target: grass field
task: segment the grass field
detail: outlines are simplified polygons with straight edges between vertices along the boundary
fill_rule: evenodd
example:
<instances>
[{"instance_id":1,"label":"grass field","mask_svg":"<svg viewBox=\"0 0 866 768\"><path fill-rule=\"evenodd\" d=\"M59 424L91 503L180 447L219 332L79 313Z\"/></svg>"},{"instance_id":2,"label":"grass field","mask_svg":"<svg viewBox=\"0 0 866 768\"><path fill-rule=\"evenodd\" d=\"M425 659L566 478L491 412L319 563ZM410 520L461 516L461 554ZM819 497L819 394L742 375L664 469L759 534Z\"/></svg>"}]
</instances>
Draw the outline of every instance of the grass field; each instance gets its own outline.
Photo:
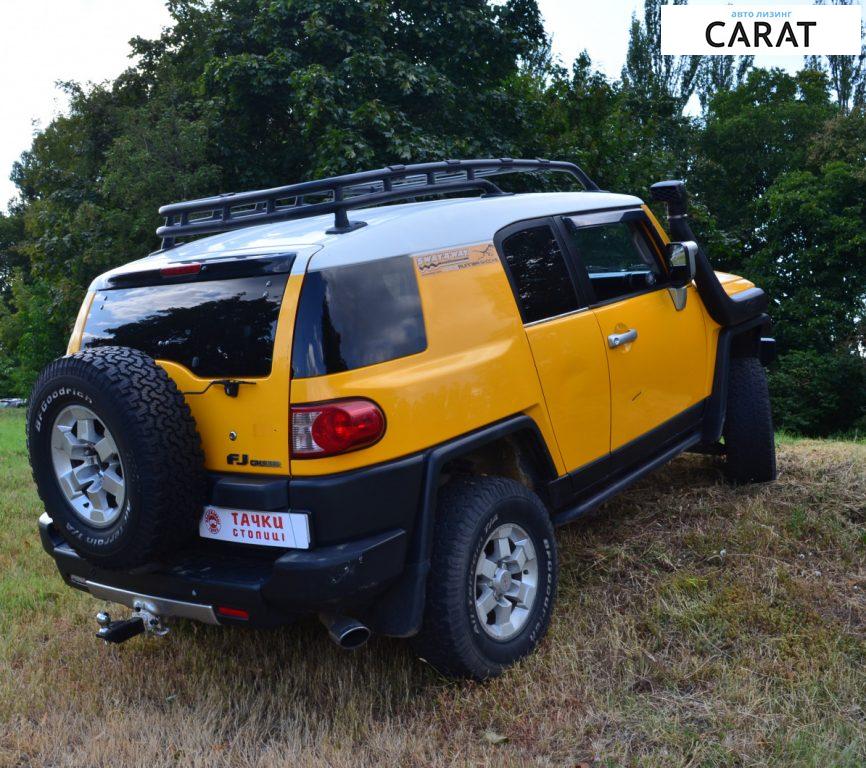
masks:
<instances>
[{"instance_id":1,"label":"grass field","mask_svg":"<svg viewBox=\"0 0 866 768\"><path fill-rule=\"evenodd\" d=\"M0 766L432 766L458 764L588 766L802 766L852 768L866 765L866 444L785 440L779 449L780 480L768 487L732 489L723 484L716 459L685 456L561 535L561 591L550 634L538 653L499 679L483 685L447 682L412 657L402 642L376 638L354 655L338 651L315 621L267 634L181 624L165 639L138 639L117 648L94 640L96 601L63 586L35 533L39 507L26 465L21 412L0 412Z\"/></svg>"}]
</instances>

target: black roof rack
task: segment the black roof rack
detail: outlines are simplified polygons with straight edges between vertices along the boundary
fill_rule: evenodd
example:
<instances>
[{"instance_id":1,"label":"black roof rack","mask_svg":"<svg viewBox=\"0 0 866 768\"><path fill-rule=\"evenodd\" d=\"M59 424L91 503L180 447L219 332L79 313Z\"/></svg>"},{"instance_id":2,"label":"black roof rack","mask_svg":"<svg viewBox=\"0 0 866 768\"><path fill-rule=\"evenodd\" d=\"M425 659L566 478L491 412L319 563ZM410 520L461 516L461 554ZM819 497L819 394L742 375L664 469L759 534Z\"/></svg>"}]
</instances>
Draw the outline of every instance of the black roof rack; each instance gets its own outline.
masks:
<instances>
[{"instance_id":1,"label":"black roof rack","mask_svg":"<svg viewBox=\"0 0 866 768\"><path fill-rule=\"evenodd\" d=\"M474 190L489 195L506 194L487 177L518 172L561 172L574 176L587 191L598 191L598 187L581 168L572 163L542 159L499 159L450 160L412 165L399 165L262 190L226 194L162 206L159 210L166 223L155 232L162 239L162 248L173 248L176 238L222 232L272 221L295 219L330 213L335 214L335 225L327 232L342 233L365 226L363 221L349 222L347 210L403 199Z\"/></svg>"}]
</instances>

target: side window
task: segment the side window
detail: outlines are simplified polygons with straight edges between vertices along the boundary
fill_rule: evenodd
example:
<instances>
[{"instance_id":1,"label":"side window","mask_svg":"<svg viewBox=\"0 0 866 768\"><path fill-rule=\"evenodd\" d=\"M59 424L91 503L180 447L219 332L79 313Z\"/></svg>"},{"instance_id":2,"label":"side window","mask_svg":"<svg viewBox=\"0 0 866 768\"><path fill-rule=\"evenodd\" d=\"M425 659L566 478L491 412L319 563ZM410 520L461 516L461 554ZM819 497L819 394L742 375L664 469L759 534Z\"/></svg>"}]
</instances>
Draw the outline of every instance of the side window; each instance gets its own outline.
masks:
<instances>
[{"instance_id":1,"label":"side window","mask_svg":"<svg viewBox=\"0 0 866 768\"><path fill-rule=\"evenodd\" d=\"M580 307L563 255L549 225L539 225L522 230L505 238L502 243L502 251L513 281L523 321L527 323L549 318L576 310Z\"/></svg>"},{"instance_id":2,"label":"side window","mask_svg":"<svg viewBox=\"0 0 866 768\"><path fill-rule=\"evenodd\" d=\"M292 354L293 378L307 378L350 370L422 352L427 344L420 297L412 260L406 255L360 264L342 266L310 272L305 277L298 306Z\"/></svg>"},{"instance_id":3,"label":"side window","mask_svg":"<svg viewBox=\"0 0 866 768\"><path fill-rule=\"evenodd\" d=\"M653 250L639 224L623 222L578 227L572 219L566 218L566 229L587 272L597 302L603 302L646 291L659 285L666 279Z\"/></svg>"}]
</instances>

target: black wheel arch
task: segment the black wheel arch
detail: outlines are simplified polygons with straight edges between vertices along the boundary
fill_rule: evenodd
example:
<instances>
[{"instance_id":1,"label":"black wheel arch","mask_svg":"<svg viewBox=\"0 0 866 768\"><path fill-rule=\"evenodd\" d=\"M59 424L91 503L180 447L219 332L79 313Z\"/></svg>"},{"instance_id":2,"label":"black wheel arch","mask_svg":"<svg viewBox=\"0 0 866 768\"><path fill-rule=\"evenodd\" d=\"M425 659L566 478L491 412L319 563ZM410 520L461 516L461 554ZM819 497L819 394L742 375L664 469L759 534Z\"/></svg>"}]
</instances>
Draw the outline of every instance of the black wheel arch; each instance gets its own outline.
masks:
<instances>
[{"instance_id":1,"label":"black wheel arch","mask_svg":"<svg viewBox=\"0 0 866 768\"><path fill-rule=\"evenodd\" d=\"M714 372L712 393L708 399L704 415L702 441L706 444L716 443L721 437L724 425L731 360L738 357L762 357L762 348L765 337L772 325L768 314L763 313L740 324L721 328L719 332Z\"/></svg>"},{"instance_id":2,"label":"black wheel arch","mask_svg":"<svg viewBox=\"0 0 866 768\"><path fill-rule=\"evenodd\" d=\"M414 529L409 544L403 576L373 605L368 621L375 632L391 636L406 637L414 635L420 628L425 606L426 581L431 561L438 492L443 474L451 463L505 439L515 440L532 464L542 485L557 478L556 466L536 421L525 414L518 414L448 441L429 450L425 457L421 497ZM545 502L543 487L539 487L540 495Z\"/></svg>"}]
</instances>

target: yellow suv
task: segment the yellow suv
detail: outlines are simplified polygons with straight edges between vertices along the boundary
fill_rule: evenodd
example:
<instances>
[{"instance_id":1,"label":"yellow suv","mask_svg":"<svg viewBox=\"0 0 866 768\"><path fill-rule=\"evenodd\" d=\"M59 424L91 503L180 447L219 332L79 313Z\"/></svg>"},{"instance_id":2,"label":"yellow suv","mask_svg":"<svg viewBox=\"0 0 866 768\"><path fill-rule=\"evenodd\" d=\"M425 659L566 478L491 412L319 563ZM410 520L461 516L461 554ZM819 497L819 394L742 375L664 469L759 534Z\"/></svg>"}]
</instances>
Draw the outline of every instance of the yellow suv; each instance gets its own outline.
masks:
<instances>
[{"instance_id":1,"label":"yellow suv","mask_svg":"<svg viewBox=\"0 0 866 768\"><path fill-rule=\"evenodd\" d=\"M668 206L669 235L639 198L603 192L574 164L543 160L494 159L449 161L384 169L164 206L161 250L96 278L86 294L66 354L43 370L28 404L28 441L34 477L46 510L40 520L41 541L69 585L133 610L125 620L100 612L98 637L117 643L142 632L165 634L167 617L181 617L215 624L280 625L317 612L339 645L357 648L373 633L412 638L420 655L445 674L486 679L534 649L547 629L558 587L554 527L574 520L685 450L725 453L728 475L738 483L775 478L773 430L763 363L771 352L765 294L745 279L713 271L690 230L682 181L653 185L652 198ZM571 174L584 191L509 195L493 180L525 172Z\"/></svg>"}]
</instances>

